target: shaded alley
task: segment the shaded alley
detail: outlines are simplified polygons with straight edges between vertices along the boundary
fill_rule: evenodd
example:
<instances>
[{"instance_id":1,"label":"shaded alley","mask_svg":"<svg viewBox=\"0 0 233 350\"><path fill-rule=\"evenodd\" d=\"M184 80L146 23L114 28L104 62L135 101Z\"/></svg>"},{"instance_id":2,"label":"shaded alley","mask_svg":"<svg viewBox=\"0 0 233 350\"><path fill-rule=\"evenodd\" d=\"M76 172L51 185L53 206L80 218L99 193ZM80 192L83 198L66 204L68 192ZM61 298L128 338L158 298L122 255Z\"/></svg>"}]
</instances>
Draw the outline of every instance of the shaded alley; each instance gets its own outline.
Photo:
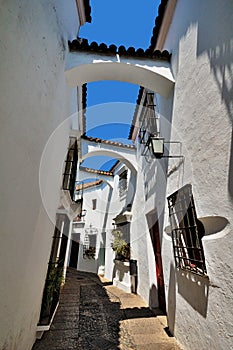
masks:
<instances>
[{"instance_id":1,"label":"shaded alley","mask_svg":"<svg viewBox=\"0 0 233 350\"><path fill-rule=\"evenodd\" d=\"M105 349L114 350L118 349L125 350L139 350L143 349L152 350L160 349L169 350L177 350L181 349L173 337L169 337L166 331L166 317L157 312L152 312L138 295L126 293L113 286L112 283L94 274L90 273L76 271L75 269L69 268L67 274L67 279L61 294L59 307L50 330L44 333L43 337L35 343L33 350L57 350L86 349L90 350Z\"/></svg>"}]
</instances>

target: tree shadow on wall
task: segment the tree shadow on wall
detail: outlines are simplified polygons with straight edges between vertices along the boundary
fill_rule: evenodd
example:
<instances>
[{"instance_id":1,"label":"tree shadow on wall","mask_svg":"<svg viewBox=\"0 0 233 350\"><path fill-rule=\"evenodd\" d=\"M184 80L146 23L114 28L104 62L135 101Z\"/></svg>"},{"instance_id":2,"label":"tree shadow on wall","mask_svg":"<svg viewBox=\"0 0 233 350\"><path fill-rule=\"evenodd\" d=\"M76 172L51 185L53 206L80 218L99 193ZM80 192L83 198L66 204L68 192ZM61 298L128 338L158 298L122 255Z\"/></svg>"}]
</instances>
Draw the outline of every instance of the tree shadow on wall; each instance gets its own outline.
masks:
<instances>
[{"instance_id":1,"label":"tree shadow on wall","mask_svg":"<svg viewBox=\"0 0 233 350\"><path fill-rule=\"evenodd\" d=\"M207 53L210 65L210 70L213 75L220 93L221 100L225 105L230 121L233 128L233 48L232 42L233 38L233 27L232 16L233 12L232 7L230 7L217 0L213 0L212 7L209 9L212 20L206 24L206 16L198 16L199 19L198 24L198 35L197 56L204 54L202 53ZM229 164L228 183L228 190L231 197L233 198L233 131L232 133ZM225 25L220 24L216 26L220 19L224 19ZM205 6L204 2L202 2L201 6ZM201 9L199 9L200 13Z\"/></svg>"},{"instance_id":2,"label":"tree shadow on wall","mask_svg":"<svg viewBox=\"0 0 233 350\"><path fill-rule=\"evenodd\" d=\"M212 48L208 50L208 55L212 72L213 72L217 85L221 94L221 99L225 104L228 114L230 121L233 127L233 76L232 65L233 49L230 41L221 44L220 47ZM230 153L229 168L228 183L228 187L229 193L233 198L233 132L232 132Z\"/></svg>"}]
</instances>

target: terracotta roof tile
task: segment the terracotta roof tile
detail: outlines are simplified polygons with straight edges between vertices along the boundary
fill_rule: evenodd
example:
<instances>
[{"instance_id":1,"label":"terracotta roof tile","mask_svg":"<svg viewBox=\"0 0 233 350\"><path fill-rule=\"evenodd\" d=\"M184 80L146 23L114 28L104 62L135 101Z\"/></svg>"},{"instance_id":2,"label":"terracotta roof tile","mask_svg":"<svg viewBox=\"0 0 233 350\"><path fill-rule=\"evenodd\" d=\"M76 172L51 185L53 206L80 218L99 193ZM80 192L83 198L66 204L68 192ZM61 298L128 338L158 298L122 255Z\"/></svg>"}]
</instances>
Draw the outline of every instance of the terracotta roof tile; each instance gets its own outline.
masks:
<instances>
[{"instance_id":1,"label":"terracotta roof tile","mask_svg":"<svg viewBox=\"0 0 233 350\"><path fill-rule=\"evenodd\" d=\"M137 49L133 47L126 48L122 45L117 48L117 46L113 44L108 46L104 43L98 44L97 42L93 42L89 44L88 40L84 38L78 38L68 42L69 48L71 52L80 51L92 51L100 53L111 54L115 55L117 53L123 56L148 58L162 60L170 61L171 55L167 50L161 51L158 50L154 51L151 47L145 50L141 48Z\"/></svg>"},{"instance_id":2,"label":"terracotta roof tile","mask_svg":"<svg viewBox=\"0 0 233 350\"><path fill-rule=\"evenodd\" d=\"M143 96L144 87L140 86L138 96L137 98L135 110L131 126L130 125L130 129L128 139L131 139L132 137L133 132L135 124L137 112L138 112L138 109L141 102L142 94Z\"/></svg>"},{"instance_id":3,"label":"terracotta roof tile","mask_svg":"<svg viewBox=\"0 0 233 350\"><path fill-rule=\"evenodd\" d=\"M155 25L153 29L153 34L151 40L151 44L149 48L152 52L153 50L154 52L154 54L158 51L153 49L157 46L156 45L157 41L159 32L162 22L165 11L168 1L169 0L161 0L161 2L158 8L158 15L155 20ZM133 132L135 124L135 121L137 113L141 100L143 93L144 88L142 87L140 87L137 99L136 106L129 134L128 139L131 139L132 137Z\"/></svg>"},{"instance_id":4,"label":"terracotta roof tile","mask_svg":"<svg viewBox=\"0 0 233 350\"><path fill-rule=\"evenodd\" d=\"M161 2L158 8L158 15L155 20L155 25L153 29L153 34L151 40L151 44L149 48L153 53L154 49L156 46L157 41L160 29L163 19L165 11L168 1L169 0L161 0Z\"/></svg>"},{"instance_id":5,"label":"terracotta roof tile","mask_svg":"<svg viewBox=\"0 0 233 350\"><path fill-rule=\"evenodd\" d=\"M85 171L91 173L93 173L101 175L113 176L114 175L113 172L101 170L99 169L94 169L86 167L83 167L81 166L79 167L81 171Z\"/></svg>"},{"instance_id":6,"label":"terracotta roof tile","mask_svg":"<svg viewBox=\"0 0 233 350\"><path fill-rule=\"evenodd\" d=\"M133 145L128 144L124 144L119 142L108 140L104 140L100 138L96 138L89 136L88 136L84 134L81 138L85 140L91 141L91 142L107 144L116 146L125 148L134 149L135 149L135 146Z\"/></svg>"},{"instance_id":7,"label":"terracotta roof tile","mask_svg":"<svg viewBox=\"0 0 233 350\"><path fill-rule=\"evenodd\" d=\"M98 186L102 184L104 182L101 180L97 180L95 181L82 184L76 186L76 190L78 191L79 190L86 189L94 186Z\"/></svg>"},{"instance_id":8,"label":"terracotta roof tile","mask_svg":"<svg viewBox=\"0 0 233 350\"><path fill-rule=\"evenodd\" d=\"M85 12L86 22L91 23L92 20L91 15L91 10L90 1L88 0L84 0L84 1Z\"/></svg>"}]
</instances>

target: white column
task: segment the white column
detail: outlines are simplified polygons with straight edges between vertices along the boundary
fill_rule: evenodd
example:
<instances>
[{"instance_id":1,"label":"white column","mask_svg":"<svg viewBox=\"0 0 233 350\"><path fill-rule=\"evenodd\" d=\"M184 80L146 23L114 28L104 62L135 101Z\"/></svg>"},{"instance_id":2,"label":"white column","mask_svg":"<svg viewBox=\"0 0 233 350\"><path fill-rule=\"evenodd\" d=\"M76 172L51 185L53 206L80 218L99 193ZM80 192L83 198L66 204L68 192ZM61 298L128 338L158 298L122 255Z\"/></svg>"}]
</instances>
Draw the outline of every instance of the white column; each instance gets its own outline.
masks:
<instances>
[{"instance_id":1,"label":"white column","mask_svg":"<svg viewBox=\"0 0 233 350\"><path fill-rule=\"evenodd\" d=\"M73 224L72 219L69 224L69 228L68 239L67 243L66 254L64 264L64 271L63 273L64 279L66 278L66 274L68 262L68 259L70 255L71 238L72 230L72 222Z\"/></svg>"}]
</instances>

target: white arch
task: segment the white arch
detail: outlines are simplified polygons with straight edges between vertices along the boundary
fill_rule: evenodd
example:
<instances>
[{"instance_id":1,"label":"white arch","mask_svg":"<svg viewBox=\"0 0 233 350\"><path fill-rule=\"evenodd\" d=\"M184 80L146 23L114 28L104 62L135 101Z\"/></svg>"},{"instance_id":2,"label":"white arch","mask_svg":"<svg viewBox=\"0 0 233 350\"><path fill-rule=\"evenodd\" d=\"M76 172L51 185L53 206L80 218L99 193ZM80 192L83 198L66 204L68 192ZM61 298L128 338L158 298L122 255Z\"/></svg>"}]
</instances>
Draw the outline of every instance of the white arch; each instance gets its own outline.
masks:
<instances>
[{"instance_id":1,"label":"white arch","mask_svg":"<svg viewBox=\"0 0 233 350\"><path fill-rule=\"evenodd\" d=\"M126 165L132 172L135 176L137 173L137 167L136 162L133 161L126 158L121 154L115 151L110 150L98 149L99 150L94 150L89 152L82 156L82 160L95 156L106 156L118 159L120 161ZM129 158L131 158L129 154L126 156Z\"/></svg>"},{"instance_id":2,"label":"white arch","mask_svg":"<svg viewBox=\"0 0 233 350\"><path fill-rule=\"evenodd\" d=\"M96 174L90 173L84 170L80 170L79 168L78 175L78 181L83 182L81 181L92 179L94 181L98 180L102 180L105 183L111 188L113 188L113 179L109 179L106 175Z\"/></svg>"},{"instance_id":3,"label":"white arch","mask_svg":"<svg viewBox=\"0 0 233 350\"><path fill-rule=\"evenodd\" d=\"M96 53L78 52L72 52L68 54L66 65L66 72L65 72L68 84L72 87L81 85L87 82L92 82L102 80L114 80L133 83L147 88L158 93L167 98L169 97L174 86L174 81L169 62L160 60L155 60L146 58L142 59L142 58L119 57L119 55L111 56Z\"/></svg>"}]
</instances>

